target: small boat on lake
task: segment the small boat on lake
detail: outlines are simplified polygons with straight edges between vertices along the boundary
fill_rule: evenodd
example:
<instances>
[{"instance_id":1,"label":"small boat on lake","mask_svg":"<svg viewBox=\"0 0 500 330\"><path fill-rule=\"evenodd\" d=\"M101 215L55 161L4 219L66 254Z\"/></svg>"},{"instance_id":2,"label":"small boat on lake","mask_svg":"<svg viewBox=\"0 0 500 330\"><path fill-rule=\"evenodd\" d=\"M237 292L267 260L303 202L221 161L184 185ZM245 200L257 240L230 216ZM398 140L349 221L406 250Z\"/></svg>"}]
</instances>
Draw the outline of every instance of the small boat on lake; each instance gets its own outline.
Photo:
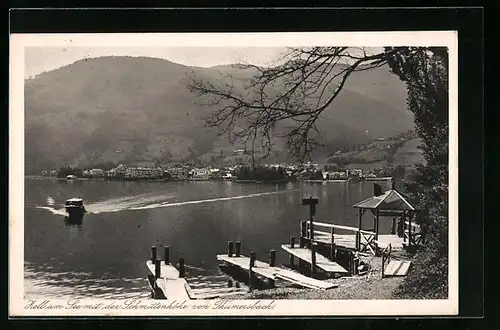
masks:
<instances>
[{"instance_id":1,"label":"small boat on lake","mask_svg":"<svg viewBox=\"0 0 500 330\"><path fill-rule=\"evenodd\" d=\"M78 178L74 175L67 175L66 178L68 180L73 180Z\"/></svg>"},{"instance_id":2,"label":"small boat on lake","mask_svg":"<svg viewBox=\"0 0 500 330\"><path fill-rule=\"evenodd\" d=\"M82 216L86 211L84 206L83 203L83 199L79 198L70 198L72 199L68 199L65 203L65 208L68 215L70 217Z\"/></svg>"}]
</instances>

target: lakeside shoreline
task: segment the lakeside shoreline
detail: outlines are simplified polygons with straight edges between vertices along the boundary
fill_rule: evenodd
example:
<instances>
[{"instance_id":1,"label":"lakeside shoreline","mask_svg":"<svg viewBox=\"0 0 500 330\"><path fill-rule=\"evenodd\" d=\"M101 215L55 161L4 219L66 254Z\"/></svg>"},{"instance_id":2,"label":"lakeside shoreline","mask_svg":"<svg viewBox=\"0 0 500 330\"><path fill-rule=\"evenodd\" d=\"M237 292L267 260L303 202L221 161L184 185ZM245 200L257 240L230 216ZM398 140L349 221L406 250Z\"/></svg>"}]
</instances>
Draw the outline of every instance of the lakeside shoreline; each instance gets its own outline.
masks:
<instances>
[{"instance_id":1,"label":"lakeside shoreline","mask_svg":"<svg viewBox=\"0 0 500 330\"><path fill-rule=\"evenodd\" d=\"M300 182L311 183L337 183L380 182L393 180L389 177L379 178L372 178L361 180L340 179L332 180L311 180L307 179L301 180L271 180L267 181L263 180L195 180L191 179L181 180L155 179L117 179L95 178L77 178L71 179L52 177L47 177L35 175L27 175L23 178L34 180L53 180L70 182L79 181L95 181L118 182L194 182L226 182L242 184L284 184Z\"/></svg>"}]
</instances>

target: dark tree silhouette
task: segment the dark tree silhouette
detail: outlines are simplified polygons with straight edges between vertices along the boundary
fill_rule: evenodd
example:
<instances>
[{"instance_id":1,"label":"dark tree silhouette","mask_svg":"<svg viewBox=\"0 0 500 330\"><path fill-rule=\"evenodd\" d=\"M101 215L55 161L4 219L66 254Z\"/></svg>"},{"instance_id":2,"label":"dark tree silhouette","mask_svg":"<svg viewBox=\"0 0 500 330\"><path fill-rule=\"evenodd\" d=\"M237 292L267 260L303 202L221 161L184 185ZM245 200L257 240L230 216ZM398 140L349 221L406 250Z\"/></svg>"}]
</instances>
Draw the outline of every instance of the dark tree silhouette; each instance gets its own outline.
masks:
<instances>
[{"instance_id":1,"label":"dark tree silhouette","mask_svg":"<svg viewBox=\"0 0 500 330\"><path fill-rule=\"evenodd\" d=\"M436 251L427 250L420 259L420 282L408 280L407 291L414 295L430 297L445 297L447 293L447 245L448 139L448 48L430 47L387 47L375 53L362 48L342 47L314 47L310 48L291 48L276 65L265 68L244 64L241 69L254 70L255 74L250 81L243 82L232 76L229 84L220 84L194 76L187 86L198 95L201 102L217 109L207 118L207 124L218 129L221 134L227 134L231 141L240 141L249 146L253 162L255 151L264 151L264 157L270 153L274 138L284 138L290 154L300 160L310 157L311 152L320 144L321 133L315 125L323 111L335 111L333 102L341 92L346 82L353 73L387 65L408 86L408 109L415 114L416 133L421 139L426 165L419 167L415 184L408 187L409 192L430 212L425 219L431 232L430 239ZM233 87L237 84L246 84L243 93ZM418 292L409 290L412 285Z\"/></svg>"},{"instance_id":2,"label":"dark tree silhouette","mask_svg":"<svg viewBox=\"0 0 500 330\"><path fill-rule=\"evenodd\" d=\"M221 133L228 135L231 141L241 141L247 143L251 153L264 151L266 157L272 149L273 137L284 138L291 156L301 160L310 156L311 152L319 145L321 132L315 126L319 117L332 103L342 90L350 75L354 72L363 71L386 65L388 59L403 50L399 48L391 48L375 54L369 53L363 48L337 47L314 47L310 48L291 48L282 58L279 65L263 68L253 65L243 65L242 69L252 70L256 73L250 81L243 82L230 75L231 84L217 84L199 77L193 77L188 84L190 90L200 96L203 104L219 107L206 119L209 126L218 128ZM237 93L233 86L245 83L244 94Z\"/></svg>"}]
</instances>

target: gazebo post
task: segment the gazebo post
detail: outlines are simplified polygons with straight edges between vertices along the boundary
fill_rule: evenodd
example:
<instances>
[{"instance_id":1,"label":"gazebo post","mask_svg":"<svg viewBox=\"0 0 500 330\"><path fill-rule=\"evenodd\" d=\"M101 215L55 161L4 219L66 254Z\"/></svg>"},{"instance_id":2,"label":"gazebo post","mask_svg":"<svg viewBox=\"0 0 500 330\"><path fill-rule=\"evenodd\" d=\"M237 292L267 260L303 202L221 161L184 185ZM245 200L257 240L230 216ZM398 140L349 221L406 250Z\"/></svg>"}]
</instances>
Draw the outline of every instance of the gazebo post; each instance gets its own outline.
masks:
<instances>
[{"instance_id":1,"label":"gazebo post","mask_svg":"<svg viewBox=\"0 0 500 330\"><path fill-rule=\"evenodd\" d=\"M378 255L378 243L379 225L379 211L377 208L375 211L375 242L375 254Z\"/></svg>"},{"instance_id":2,"label":"gazebo post","mask_svg":"<svg viewBox=\"0 0 500 330\"><path fill-rule=\"evenodd\" d=\"M410 211L408 217L409 222L408 231L409 232L408 239L409 240L408 243L408 247L410 247L412 242L412 231L411 220L413 215Z\"/></svg>"},{"instance_id":3,"label":"gazebo post","mask_svg":"<svg viewBox=\"0 0 500 330\"><path fill-rule=\"evenodd\" d=\"M406 225L405 212L404 209L401 216L402 230L403 239L403 243L404 245L406 241L406 237L405 233L406 227L405 229Z\"/></svg>"},{"instance_id":4,"label":"gazebo post","mask_svg":"<svg viewBox=\"0 0 500 330\"><path fill-rule=\"evenodd\" d=\"M360 251L360 231L362 228L362 218L364 209L360 208L359 209L358 226L358 231L356 234L356 250Z\"/></svg>"},{"instance_id":5,"label":"gazebo post","mask_svg":"<svg viewBox=\"0 0 500 330\"><path fill-rule=\"evenodd\" d=\"M373 231L376 231L377 221L377 216L378 210L375 209L374 211L372 208L373 220Z\"/></svg>"}]
</instances>

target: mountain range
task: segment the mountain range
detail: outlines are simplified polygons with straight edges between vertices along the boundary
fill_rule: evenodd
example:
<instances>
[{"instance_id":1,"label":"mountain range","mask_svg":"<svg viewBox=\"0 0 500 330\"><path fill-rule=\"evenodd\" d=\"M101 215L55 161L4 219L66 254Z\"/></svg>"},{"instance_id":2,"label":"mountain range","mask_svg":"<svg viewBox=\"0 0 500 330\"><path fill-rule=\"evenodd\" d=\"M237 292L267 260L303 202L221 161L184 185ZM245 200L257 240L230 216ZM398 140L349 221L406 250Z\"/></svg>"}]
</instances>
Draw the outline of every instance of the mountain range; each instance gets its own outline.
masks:
<instances>
[{"instance_id":1,"label":"mountain range","mask_svg":"<svg viewBox=\"0 0 500 330\"><path fill-rule=\"evenodd\" d=\"M63 165L76 166L90 166L95 163L108 161L132 164L151 161L155 159L179 161L184 160L209 159L213 156L231 156L234 149L242 147L232 145L214 129L206 127L204 119L213 109L197 102L197 97L186 88L186 79L195 76L211 81L224 82L227 77L221 73L229 73L240 79L249 79L255 72L249 69L243 70L237 65L230 65L207 68L185 66L161 59L140 57L124 57L120 56L85 59L55 70L43 73L33 78L25 80L25 164L27 173L44 168L55 168ZM365 143L379 137L393 136L413 128L413 116L406 108L406 86L384 66L373 70L358 72L350 77L344 89L318 122L326 146L316 152L316 157L324 157L333 151L345 145ZM276 155L285 155L284 147L278 143Z\"/></svg>"}]
</instances>

